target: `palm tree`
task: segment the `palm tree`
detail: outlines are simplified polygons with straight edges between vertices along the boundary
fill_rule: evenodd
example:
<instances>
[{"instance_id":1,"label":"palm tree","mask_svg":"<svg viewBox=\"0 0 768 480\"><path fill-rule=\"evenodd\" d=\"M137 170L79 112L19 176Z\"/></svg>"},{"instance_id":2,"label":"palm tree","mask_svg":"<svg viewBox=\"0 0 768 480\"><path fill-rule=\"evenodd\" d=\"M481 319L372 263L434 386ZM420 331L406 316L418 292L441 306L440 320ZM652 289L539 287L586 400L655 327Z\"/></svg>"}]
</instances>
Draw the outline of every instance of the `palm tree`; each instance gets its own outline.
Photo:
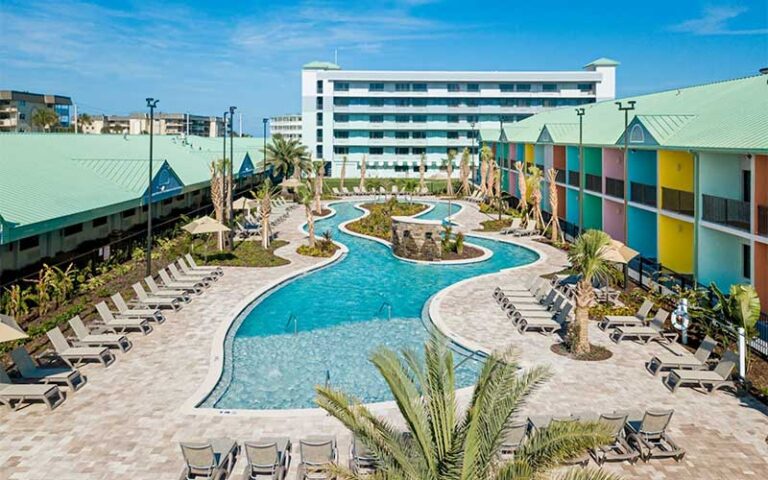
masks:
<instances>
[{"instance_id":1,"label":"palm tree","mask_svg":"<svg viewBox=\"0 0 768 480\"><path fill-rule=\"evenodd\" d=\"M301 144L298 139L287 139L280 134L276 134L266 148L267 162L272 167L275 174L282 174L285 176L293 175L293 178L300 179L302 173L309 172L311 168L311 164L308 153L305 146Z\"/></svg>"},{"instance_id":2,"label":"palm tree","mask_svg":"<svg viewBox=\"0 0 768 480\"><path fill-rule=\"evenodd\" d=\"M404 350L401 355L382 347L372 355L371 361L388 385L408 431L399 431L387 421L377 417L356 399L326 386L317 386L317 404L338 420L368 447L375 457L378 471L373 478L407 480L509 480L538 478L565 460L611 440L596 423L561 423L536 432L516 453L513 461L499 465L499 451L506 429L531 393L550 376L545 368L536 367L520 374L517 364L507 355L491 355L482 365L473 394L465 411L458 411L453 356L443 341L433 337L425 346L423 362L413 350ZM343 479L365 478L341 466L332 466L329 473ZM575 479L611 479L615 477L582 469Z\"/></svg>"},{"instance_id":3,"label":"palm tree","mask_svg":"<svg viewBox=\"0 0 768 480\"><path fill-rule=\"evenodd\" d=\"M84 113L78 116L78 123L79 131L82 132L85 130L84 127L93 125L93 120L91 116L86 113Z\"/></svg>"},{"instance_id":4,"label":"palm tree","mask_svg":"<svg viewBox=\"0 0 768 480\"><path fill-rule=\"evenodd\" d=\"M453 162L456 156L456 151L452 149L448 151L446 159L443 159L443 164L445 167L447 177L446 190L446 196L453 196L454 194L452 182Z\"/></svg>"},{"instance_id":5,"label":"palm tree","mask_svg":"<svg viewBox=\"0 0 768 480\"><path fill-rule=\"evenodd\" d=\"M269 248L271 239L271 228L270 224L272 187L271 182L267 177L259 190L253 194L255 198L260 199L260 212L259 210L261 225L262 248L267 249Z\"/></svg>"},{"instance_id":6,"label":"palm tree","mask_svg":"<svg viewBox=\"0 0 768 480\"><path fill-rule=\"evenodd\" d=\"M576 321L571 324L569 334L569 342L572 353L582 355L590 352L590 345L588 336L589 316L588 310L594 299L593 280L608 282L612 277L613 269L606 256L607 251L611 248L611 237L606 233L599 230L588 230L577 238L569 250L568 257L573 269L580 277L576 287Z\"/></svg>"},{"instance_id":7,"label":"palm tree","mask_svg":"<svg viewBox=\"0 0 768 480\"><path fill-rule=\"evenodd\" d=\"M30 119L30 123L33 127L42 129L47 132L53 127L59 125L59 117L53 109L49 108L39 108L34 110Z\"/></svg>"},{"instance_id":8,"label":"palm tree","mask_svg":"<svg viewBox=\"0 0 768 480\"><path fill-rule=\"evenodd\" d=\"M759 321L761 310L761 303L757 292L753 286L748 284L741 284L731 285L727 296L717 287L715 283L710 283L710 289L716 298L717 302L712 311L734 326L743 328L748 342L758 336L757 323ZM748 370L751 364L750 353L750 349L746 348L746 365Z\"/></svg>"},{"instance_id":9,"label":"palm tree","mask_svg":"<svg viewBox=\"0 0 768 480\"><path fill-rule=\"evenodd\" d=\"M315 242L314 216L313 207L313 203L315 195L309 182L297 190L297 199L300 204L304 206L307 220L307 225L309 245L310 248L315 248Z\"/></svg>"}]
</instances>

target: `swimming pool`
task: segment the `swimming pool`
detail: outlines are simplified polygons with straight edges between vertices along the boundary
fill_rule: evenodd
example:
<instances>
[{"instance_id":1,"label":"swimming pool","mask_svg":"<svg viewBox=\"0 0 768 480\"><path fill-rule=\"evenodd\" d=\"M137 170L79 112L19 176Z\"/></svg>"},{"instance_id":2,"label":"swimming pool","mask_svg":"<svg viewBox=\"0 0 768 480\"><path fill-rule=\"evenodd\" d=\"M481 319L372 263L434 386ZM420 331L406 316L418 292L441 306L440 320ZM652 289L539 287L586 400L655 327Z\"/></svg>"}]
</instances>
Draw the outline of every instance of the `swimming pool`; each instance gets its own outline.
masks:
<instances>
[{"instance_id":1,"label":"swimming pool","mask_svg":"<svg viewBox=\"0 0 768 480\"><path fill-rule=\"evenodd\" d=\"M333 204L337 215L315 223L318 234L330 229L334 238L349 247L348 255L329 266L301 276L273 290L253 303L235 321L226 338L224 368L218 384L200 406L221 409L267 409L310 408L314 406L314 386L328 382L366 402L390 401L386 385L368 360L370 353L380 345L396 349L409 348L420 350L428 334L421 316L426 301L438 291L465 278L533 262L538 258L535 252L511 244L475 237L469 241L494 251L494 256L483 262L464 265L427 265L401 261L392 256L390 249L381 243L344 233L337 226L363 214L351 201ZM477 365L470 361L458 368L456 378L459 386L470 386L475 379ZM437 202L434 208L419 218L442 219L449 215L448 203ZM461 208L453 203L451 215Z\"/></svg>"}]
</instances>

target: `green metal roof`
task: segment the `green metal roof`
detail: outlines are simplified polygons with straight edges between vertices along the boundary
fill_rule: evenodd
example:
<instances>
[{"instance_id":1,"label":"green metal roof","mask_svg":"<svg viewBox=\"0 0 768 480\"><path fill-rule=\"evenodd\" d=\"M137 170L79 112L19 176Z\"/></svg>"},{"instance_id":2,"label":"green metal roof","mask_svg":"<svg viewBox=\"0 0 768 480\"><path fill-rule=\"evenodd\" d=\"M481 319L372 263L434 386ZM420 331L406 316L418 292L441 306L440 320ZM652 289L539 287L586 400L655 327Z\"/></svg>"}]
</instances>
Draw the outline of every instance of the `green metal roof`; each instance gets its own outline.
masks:
<instances>
[{"instance_id":1,"label":"green metal roof","mask_svg":"<svg viewBox=\"0 0 768 480\"><path fill-rule=\"evenodd\" d=\"M146 193L149 140L147 135L6 134L0 134L0 212L2 224L0 243L6 243L121 211L142 204L142 196ZM154 140L154 174L166 163L182 183L185 192L206 187L210 179L209 162L222 158L223 138L188 137L184 142L179 137L155 135ZM238 172L247 153L257 172L261 170L263 138L234 138L234 171Z\"/></svg>"},{"instance_id":2,"label":"green metal roof","mask_svg":"<svg viewBox=\"0 0 768 480\"><path fill-rule=\"evenodd\" d=\"M620 62L606 57L601 57L584 66L586 67L595 66L616 66L620 65Z\"/></svg>"},{"instance_id":3,"label":"green metal roof","mask_svg":"<svg viewBox=\"0 0 768 480\"><path fill-rule=\"evenodd\" d=\"M341 67L335 63L322 61L313 61L302 66L303 69L324 70L341 70Z\"/></svg>"},{"instance_id":4,"label":"green metal roof","mask_svg":"<svg viewBox=\"0 0 768 480\"><path fill-rule=\"evenodd\" d=\"M654 138L659 147L673 149L705 149L768 153L768 75L756 76L673 90L623 99L636 101L636 108L629 116L630 123L636 118ZM616 106L614 101L605 101L583 106L585 113L583 120L583 144L598 146L611 146L621 143L624 126L624 115ZM505 134L510 142L521 143L535 143L544 127L553 125L549 133L557 129L554 125L578 124L578 117L573 107L542 112L505 128ZM578 128L569 128L565 131L560 131L555 143L578 144Z\"/></svg>"}]
</instances>

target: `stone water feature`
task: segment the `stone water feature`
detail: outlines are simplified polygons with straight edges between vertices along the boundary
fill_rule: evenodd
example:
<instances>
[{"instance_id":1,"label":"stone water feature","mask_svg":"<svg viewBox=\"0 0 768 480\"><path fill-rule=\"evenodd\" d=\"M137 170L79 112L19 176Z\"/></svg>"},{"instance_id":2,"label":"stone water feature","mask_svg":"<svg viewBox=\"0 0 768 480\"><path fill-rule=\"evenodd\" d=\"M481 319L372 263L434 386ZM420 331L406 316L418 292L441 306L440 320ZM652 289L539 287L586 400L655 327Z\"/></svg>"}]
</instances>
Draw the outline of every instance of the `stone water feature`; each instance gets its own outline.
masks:
<instances>
[{"instance_id":1,"label":"stone water feature","mask_svg":"<svg viewBox=\"0 0 768 480\"><path fill-rule=\"evenodd\" d=\"M409 217L393 216L392 221L392 247L394 254L400 257L416 260L431 261L440 260L442 256L441 238L442 222L435 220L421 220Z\"/></svg>"}]
</instances>

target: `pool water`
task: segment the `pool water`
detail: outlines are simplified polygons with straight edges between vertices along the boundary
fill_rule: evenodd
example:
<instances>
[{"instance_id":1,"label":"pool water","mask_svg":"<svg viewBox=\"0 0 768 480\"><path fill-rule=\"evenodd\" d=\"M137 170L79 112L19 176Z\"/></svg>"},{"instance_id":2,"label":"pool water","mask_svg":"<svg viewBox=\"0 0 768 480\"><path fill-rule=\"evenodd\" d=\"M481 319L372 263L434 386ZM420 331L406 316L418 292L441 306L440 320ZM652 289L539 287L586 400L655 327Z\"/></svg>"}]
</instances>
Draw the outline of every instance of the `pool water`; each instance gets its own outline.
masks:
<instances>
[{"instance_id":1,"label":"pool water","mask_svg":"<svg viewBox=\"0 0 768 480\"><path fill-rule=\"evenodd\" d=\"M255 302L239 316L226 338L224 370L218 384L201 406L222 409L278 409L314 407L314 385L329 383L368 403L391 400L386 384L368 360L372 351L381 346L396 349L409 348L420 351L429 335L422 319L422 309L430 297L444 288L466 278L532 262L538 258L534 252L511 244L473 237L469 241L492 250L495 254L487 261L464 265L427 265L401 261L392 256L390 249L381 243L343 233L337 225L363 215L351 201L333 204L337 214L330 218L316 222L316 233L332 230L333 238L349 247L349 253L342 259L328 266L301 276L275 289ZM478 364L469 360L457 369L456 377L458 386L469 386L475 381ZM433 209L419 217L426 219L443 219L449 215L448 203L437 202ZM461 208L453 203L451 215Z\"/></svg>"}]
</instances>

